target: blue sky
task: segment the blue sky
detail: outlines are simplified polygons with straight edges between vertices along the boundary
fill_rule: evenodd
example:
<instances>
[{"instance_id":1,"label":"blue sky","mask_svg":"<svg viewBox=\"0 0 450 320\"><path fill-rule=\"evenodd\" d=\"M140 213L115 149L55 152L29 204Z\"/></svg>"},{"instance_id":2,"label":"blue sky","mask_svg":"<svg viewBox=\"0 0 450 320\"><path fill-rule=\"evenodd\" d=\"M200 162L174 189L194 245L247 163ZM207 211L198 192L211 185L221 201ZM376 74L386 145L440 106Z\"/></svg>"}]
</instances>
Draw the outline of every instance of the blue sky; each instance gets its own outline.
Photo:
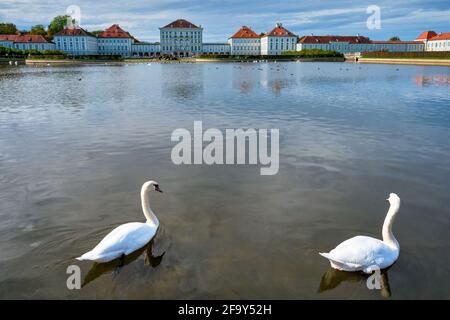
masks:
<instances>
[{"instance_id":1,"label":"blue sky","mask_svg":"<svg viewBox=\"0 0 450 320\"><path fill-rule=\"evenodd\" d=\"M35 24L47 25L54 16L64 14L69 5L78 5L81 10L81 25L88 30L102 29L114 23L119 23L122 27L141 40L159 41L159 32L158 28L178 18L184 18L204 28L204 41L224 41L242 25L248 25L258 33L270 31L277 22L282 22L287 29L301 36L311 34L365 35L375 40L384 40L397 34L403 40L412 40L425 30L434 30L438 32L450 32L450 0L444 0L397 0L388 1L382 0L362 1L336 0L332 1L326 0L284 0L280 1L230 0L126 0L119 1L90 0L0 0L0 22L14 22L20 29L25 29ZM366 9L370 5L378 5L381 9L381 30L369 30L366 25L367 16Z\"/></svg>"}]
</instances>

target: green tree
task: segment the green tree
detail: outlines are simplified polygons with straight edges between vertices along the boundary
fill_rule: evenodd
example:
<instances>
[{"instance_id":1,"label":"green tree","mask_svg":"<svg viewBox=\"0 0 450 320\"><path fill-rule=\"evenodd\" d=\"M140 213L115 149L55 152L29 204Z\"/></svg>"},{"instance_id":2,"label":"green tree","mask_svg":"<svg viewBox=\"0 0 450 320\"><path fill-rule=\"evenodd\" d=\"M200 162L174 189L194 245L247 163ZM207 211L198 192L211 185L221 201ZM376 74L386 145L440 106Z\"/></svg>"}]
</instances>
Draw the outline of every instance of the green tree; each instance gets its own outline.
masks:
<instances>
[{"instance_id":1,"label":"green tree","mask_svg":"<svg viewBox=\"0 0 450 320\"><path fill-rule=\"evenodd\" d=\"M53 38L53 35L63 30L67 23L67 19L71 16L65 15L63 16L58 16L53 19L48 27L48 31L47 34L50 39Z\"/></svg>"},{"instance_id":2,"label":"green tree","mask_svg":"<svg viewBox=\"0 0 450 320\"><path fill-rule=\"evenodd\" d=\"M394 36L390 38L389 41L401 41L399 36Z\"/></svg>"},{"instance_id":3,"label":"green tree","mask_svg":"<svg viewBox=\"0 0 450 320\"><path fill-rule=\"evenodd\" d=\"M16 28L15 24L11 23L0 23L0 34L15 34L17 32L17 28Z\"/></svg>"},{"instance_id":4,"label":"green tree","mask_svg":"<svg viewBox=\"0 0 450 320\"><path fill-rule=\"evenodd\" d=\"M44 26L40 24L39 24L32 27L29 33L31 35L40 35L45 36L47 35L47 31L46 31Z\"/></svg>"}]
</instances>

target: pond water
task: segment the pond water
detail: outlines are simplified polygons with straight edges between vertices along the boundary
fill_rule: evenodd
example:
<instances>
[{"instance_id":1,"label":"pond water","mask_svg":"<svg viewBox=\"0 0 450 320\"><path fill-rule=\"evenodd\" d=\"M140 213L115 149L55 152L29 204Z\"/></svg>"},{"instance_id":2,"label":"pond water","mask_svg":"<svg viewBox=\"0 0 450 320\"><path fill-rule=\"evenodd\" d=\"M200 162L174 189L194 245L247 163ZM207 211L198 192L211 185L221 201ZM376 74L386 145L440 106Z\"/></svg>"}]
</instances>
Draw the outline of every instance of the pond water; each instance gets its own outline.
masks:
<instances>
[{"instance_id":1,"label":"pond water","mask_svg":"<svg viewBox=\"0 0 450 320\"><path fill-rule=\"evenodd\" d=\"M450 298L450 68L446 67L323 63L266 63L142 64L57 67L0 67L0 298L105 298L122 299L210 298L368 299ZM280 132L280 163L278 175L261 176L259 165L174 165L171 160L171 133L179 127L192 131L195 120L203 120L203 128L278 128ZM389 205L385 200L390 192L396 192L403 200L393 229L401 246L400 258L383 276L383 290L368 290L364 276L333 271L318 252L328 251L343 240L359 234L381 237L381 227ZM144 220L141 210L139 194L142 183L150 179L157 180L164 194L151 194L151 204L161 223L158 235L150 245L128 259L119 273L113 276L114 264L98 265L73 259L94 247L106 233L121 223ZM70 264L80 266L84 285L81 290L67 290L67 268Z\"/></svg>"}]
</instances>

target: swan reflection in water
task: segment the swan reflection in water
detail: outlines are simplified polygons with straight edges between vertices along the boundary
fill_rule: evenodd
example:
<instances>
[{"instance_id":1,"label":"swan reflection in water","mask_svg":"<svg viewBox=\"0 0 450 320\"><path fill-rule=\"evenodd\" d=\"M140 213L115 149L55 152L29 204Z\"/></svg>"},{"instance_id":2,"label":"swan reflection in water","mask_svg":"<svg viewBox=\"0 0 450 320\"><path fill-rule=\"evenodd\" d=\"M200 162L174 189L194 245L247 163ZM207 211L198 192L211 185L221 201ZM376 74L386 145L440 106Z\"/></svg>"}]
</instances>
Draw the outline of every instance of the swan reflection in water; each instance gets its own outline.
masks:
<instances>
[{"instance_id":1,"label":"swan reflection in water","mask_svg":"<svg viewBox=\"0 0 450 320\"><path fill-rule=\"evenodd\" d=\"M360 272L352 272L342 271L329 267L322 277L318 291L319 293L336 288L343 282L364 282L364 286L371 275ZM391 297L391 293L388 276L388 272L389 268L380 270L380 287L381 285L380 293L382 297L387 298ZM374 283L374 279L371 279L370 283Z\"/></svg>"},{"instance_id":2,"label":"swan reflection in water","mask_svg":"<svg viewBox=\"0 0 450 320\"><path fill-rule=\"evenodd\" d=\"M118 258L108 262L104 263L94 263L89 271L85 277L81 286L82 288L102 275L108 273L112 273L114 276L117 275L120 269L134 261L142 255L140 254L144 254L144 266L152 266L150 267L155 268L160 264L165 253L165 251L161 254L159 256L155 256L153 250L155 237L148 244L141 248L122 258Z\"/></svg>"}]
</instances>

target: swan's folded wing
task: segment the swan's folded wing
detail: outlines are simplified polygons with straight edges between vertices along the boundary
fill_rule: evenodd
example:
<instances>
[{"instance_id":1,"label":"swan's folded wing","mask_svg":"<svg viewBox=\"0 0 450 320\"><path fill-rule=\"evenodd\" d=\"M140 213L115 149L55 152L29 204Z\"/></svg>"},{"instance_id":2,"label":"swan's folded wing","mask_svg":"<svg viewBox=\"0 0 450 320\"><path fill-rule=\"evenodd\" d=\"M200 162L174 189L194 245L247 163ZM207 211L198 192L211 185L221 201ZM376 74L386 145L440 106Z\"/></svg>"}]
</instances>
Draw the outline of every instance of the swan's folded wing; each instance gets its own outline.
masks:
<instances>
[{"instance_id":1,"label":"swan's folded wing","mask_svg":"<svg viewBox=\"0 0 450 320\"><path fill-rule=\"evenodd\" d=\"M359 269L363 267L359 264L356 264L351 262L340 260L340 258L336 257L330 252L331 253L318 253L322 256L336 264L338 267L348 269L348 268L353 269Z\"/></svg>"},{"instance_id":2,"label":"swan's folded wing","mask_svg":"<svg viewBox=\"0 0 450 320\"><path fill-rule=\"evenodd\" d=\"M347 240L338 245L336 248L330 251L329 255L332 260L342 263L356 265L363 267L369 266L375 264L379 265L378 260L384 256L386 249L386 245L380 240L370 237L362 236L358 236Z\"/></svg>"},{"instance_id":3,"label":"swan's folded wing","mask_svg":"<svg viewBox=\"0 0 450 320\"><path fill-rule=\"evenodd\" d=\"M136 222L133 222L125 224L119 226L113 230L101 240L101 241L92 251L97 254L101 254L105 252L121 252L125 254L128 254L140 248L150 241L154 234L152 229L148 224Z\"/></svg>"}]
</instances>

